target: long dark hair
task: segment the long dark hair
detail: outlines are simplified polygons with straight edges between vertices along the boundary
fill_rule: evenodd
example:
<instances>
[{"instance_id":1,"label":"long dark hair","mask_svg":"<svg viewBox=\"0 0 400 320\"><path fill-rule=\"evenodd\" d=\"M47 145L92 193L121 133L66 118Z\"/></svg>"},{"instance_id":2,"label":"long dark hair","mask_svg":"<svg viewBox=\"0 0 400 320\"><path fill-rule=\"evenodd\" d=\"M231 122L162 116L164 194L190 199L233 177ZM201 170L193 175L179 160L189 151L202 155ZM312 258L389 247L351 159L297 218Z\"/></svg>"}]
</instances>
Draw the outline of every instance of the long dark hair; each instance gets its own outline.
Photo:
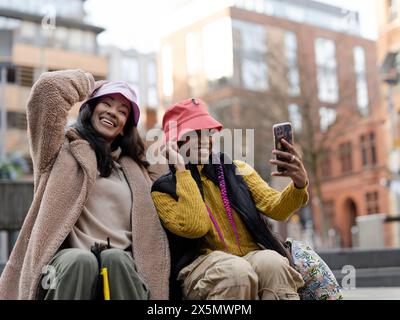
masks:
<instances>
[{"instance_id":1,"label":"long dark hair","mask_svg":"<svg viewBox=\"0 0 400 320\"><path fill-rule=\"evenodd\" d=\"M290 250L285 241L283 241L279 235L273 231L272 225L268 218L261 213L258 212L260 220L260 226L258 226L258 230L262 232L263 236L264 245L266 249L273 250L289 260L290 266L294 265ZM231 161L227 155L222 153L216 154L210 153L209 164L204 165L212 169L207 173L215 176L212 180L221 190L221 197L223 193L221 189L220 179L221 179L217 172L217 168L219 165L226 166L233 166L228 164L224 163L224 158L225 158ZM196 165L192 164L188 164L187 166L196 182L204 201L204 193L199 172ZM227 194L229 201L232 201L231 197L234 196L232 191ZM171 171L175 174L177 170L172 166L170 166ZM237 176L237 178L247 184L241 176ZM228 182L224 176L224 184L228 187ZM230 186L229 189L234 190L235 186ZM227 205L231 206L231 202Z\"/></svg>"},{"instance_id":2,"label":"long dark hair","mask_svg":"<svg viewBox=\"0 0 400 320\"><path fill-rule=\"evenodd\" d=\"M106 141L94 128L91 120L93 112L99 99L94 99L85 104L79 113L77 121L74 127L82 138L88 141L95 152L97 161L97 167L101 177L109 177L114 166L112 156L106 145ZM127 156L131 158L142 167L147 169L149 167L149 163L145 160L145 146L134 123L132 115L130 114L124 127L123 132L123 136L119 135L114 140L111 145L111 151L121 147L121 156Z\"/></svg>"}]
</instances>

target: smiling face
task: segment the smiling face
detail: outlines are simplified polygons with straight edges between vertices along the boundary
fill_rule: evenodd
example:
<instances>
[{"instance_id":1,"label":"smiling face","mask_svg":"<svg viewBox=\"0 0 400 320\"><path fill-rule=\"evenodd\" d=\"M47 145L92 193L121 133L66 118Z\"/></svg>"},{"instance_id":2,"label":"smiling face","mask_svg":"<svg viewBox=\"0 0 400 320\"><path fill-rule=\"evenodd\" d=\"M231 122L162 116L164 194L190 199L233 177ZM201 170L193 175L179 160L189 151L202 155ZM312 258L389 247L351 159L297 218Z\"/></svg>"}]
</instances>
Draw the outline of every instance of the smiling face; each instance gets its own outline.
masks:
<instances>
[{"instance_id":1,"label":"smiling face","mask_svg":"<svg viewBox=\"0 0 400 320\"><path fill-rule=\"evenodd\" d=\"M212 151L212 144L213 140L211 131L207 129L199 130L193 131L186 133L183 137L184 139L178 145L180 148L180 152L184 157L188 157L190 162L193 164L203 164L208 163L210 155Z\"/></svg>"},{"instance_id":2,"label":"smiling face","mask_svg":"<svg viewBox=\"0 0 400 320\"><path fill-rule=\"evenodd\" d=\"M130 101L120 94L116 93L100 97L93 112L91 119L92 124L96 132L106 139L108 143L111 143L118 135L122 133L130 113L131 112Z\"/></svg>"}]
</instances>

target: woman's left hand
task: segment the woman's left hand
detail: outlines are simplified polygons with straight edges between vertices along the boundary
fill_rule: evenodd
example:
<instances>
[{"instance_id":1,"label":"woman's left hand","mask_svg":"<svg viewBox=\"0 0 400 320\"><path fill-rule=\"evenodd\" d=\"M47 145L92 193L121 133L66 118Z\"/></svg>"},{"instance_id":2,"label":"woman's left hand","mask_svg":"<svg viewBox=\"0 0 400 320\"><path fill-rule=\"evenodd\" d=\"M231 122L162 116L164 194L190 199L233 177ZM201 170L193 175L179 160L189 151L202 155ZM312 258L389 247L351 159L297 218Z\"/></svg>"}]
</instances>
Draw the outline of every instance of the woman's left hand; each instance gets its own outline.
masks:
<instances>
[{"instance_id":1,"label":"woman's left hand","mask_svg":"<svg viewBox=\"0 0 400 320\"><path fill-rule=\"evenodd\" d=\"M286 147L289 152L285 152L277 150L273 150L273 154L274 154L288 160L286 161L282 161L275 159L271 159L270 162L271 164L276 165L285 169L285 172L273 172L271 176L285 176L290 177L293 181L296 188L302 189L308 185L308 178L307 173L302 162L301 158L295 148L289 143L286 140L282 139L281 142Z\"/></svg>"}]
</instances>

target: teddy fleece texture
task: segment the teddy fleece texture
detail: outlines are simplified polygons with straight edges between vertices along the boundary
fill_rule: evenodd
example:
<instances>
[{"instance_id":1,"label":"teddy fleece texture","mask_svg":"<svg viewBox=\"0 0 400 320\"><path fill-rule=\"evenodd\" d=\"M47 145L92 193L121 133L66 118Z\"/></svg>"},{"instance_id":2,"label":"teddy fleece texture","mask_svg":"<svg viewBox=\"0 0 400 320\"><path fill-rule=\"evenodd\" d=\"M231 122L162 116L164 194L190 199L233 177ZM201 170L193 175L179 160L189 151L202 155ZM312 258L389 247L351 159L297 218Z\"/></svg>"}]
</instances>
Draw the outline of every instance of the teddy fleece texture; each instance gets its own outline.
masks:
<instances>
[{"instance_id":1,"label":"teddy fleece texture","mask_svg":"<svg viewBox=\"0 0 400 320\"><path fill-rule=\"evenodd\" d=\"M35 299L42 270L55 254L69 234L80 215L92 187L96 180L97 171L96 156L88 142L80 137L74 129L65 130L68 112L73 105L87 98L96 86L93 76L81 70L65 70L53 72L44 73L34 85L27 106L28 133L34 169L34 198L8 262L0 278L0 299ZM151 299L168 299L168 282L170 270L170 258L167 237L161 225L151 198L150 191L152 181L147 170L143 169L130 158L121 156L120 164L126 177L132 193L132 252L138 271L147 283L151 292Z\"/></svg>"}]
</instances>

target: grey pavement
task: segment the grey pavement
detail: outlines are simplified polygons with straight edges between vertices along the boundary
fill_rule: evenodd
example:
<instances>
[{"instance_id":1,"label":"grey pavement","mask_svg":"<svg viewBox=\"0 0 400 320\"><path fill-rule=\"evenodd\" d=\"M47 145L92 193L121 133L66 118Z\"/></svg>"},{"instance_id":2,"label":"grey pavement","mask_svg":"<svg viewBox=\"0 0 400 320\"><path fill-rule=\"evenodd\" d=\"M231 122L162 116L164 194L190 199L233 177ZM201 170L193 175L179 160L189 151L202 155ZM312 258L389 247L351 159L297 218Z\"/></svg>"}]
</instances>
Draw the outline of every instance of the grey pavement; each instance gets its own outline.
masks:
<instances>
[{"instance_id":1,"label":"grey pavement","mask_svg":"<svg viewBox=\"0 0 400 320\"><path fill-rule=\"evenodd\" d=\"M376 287L371 288L363 288L349 289L343 290L344 299L347 300L400 300L400 287Z\"/></svg>"}]
</instances>

